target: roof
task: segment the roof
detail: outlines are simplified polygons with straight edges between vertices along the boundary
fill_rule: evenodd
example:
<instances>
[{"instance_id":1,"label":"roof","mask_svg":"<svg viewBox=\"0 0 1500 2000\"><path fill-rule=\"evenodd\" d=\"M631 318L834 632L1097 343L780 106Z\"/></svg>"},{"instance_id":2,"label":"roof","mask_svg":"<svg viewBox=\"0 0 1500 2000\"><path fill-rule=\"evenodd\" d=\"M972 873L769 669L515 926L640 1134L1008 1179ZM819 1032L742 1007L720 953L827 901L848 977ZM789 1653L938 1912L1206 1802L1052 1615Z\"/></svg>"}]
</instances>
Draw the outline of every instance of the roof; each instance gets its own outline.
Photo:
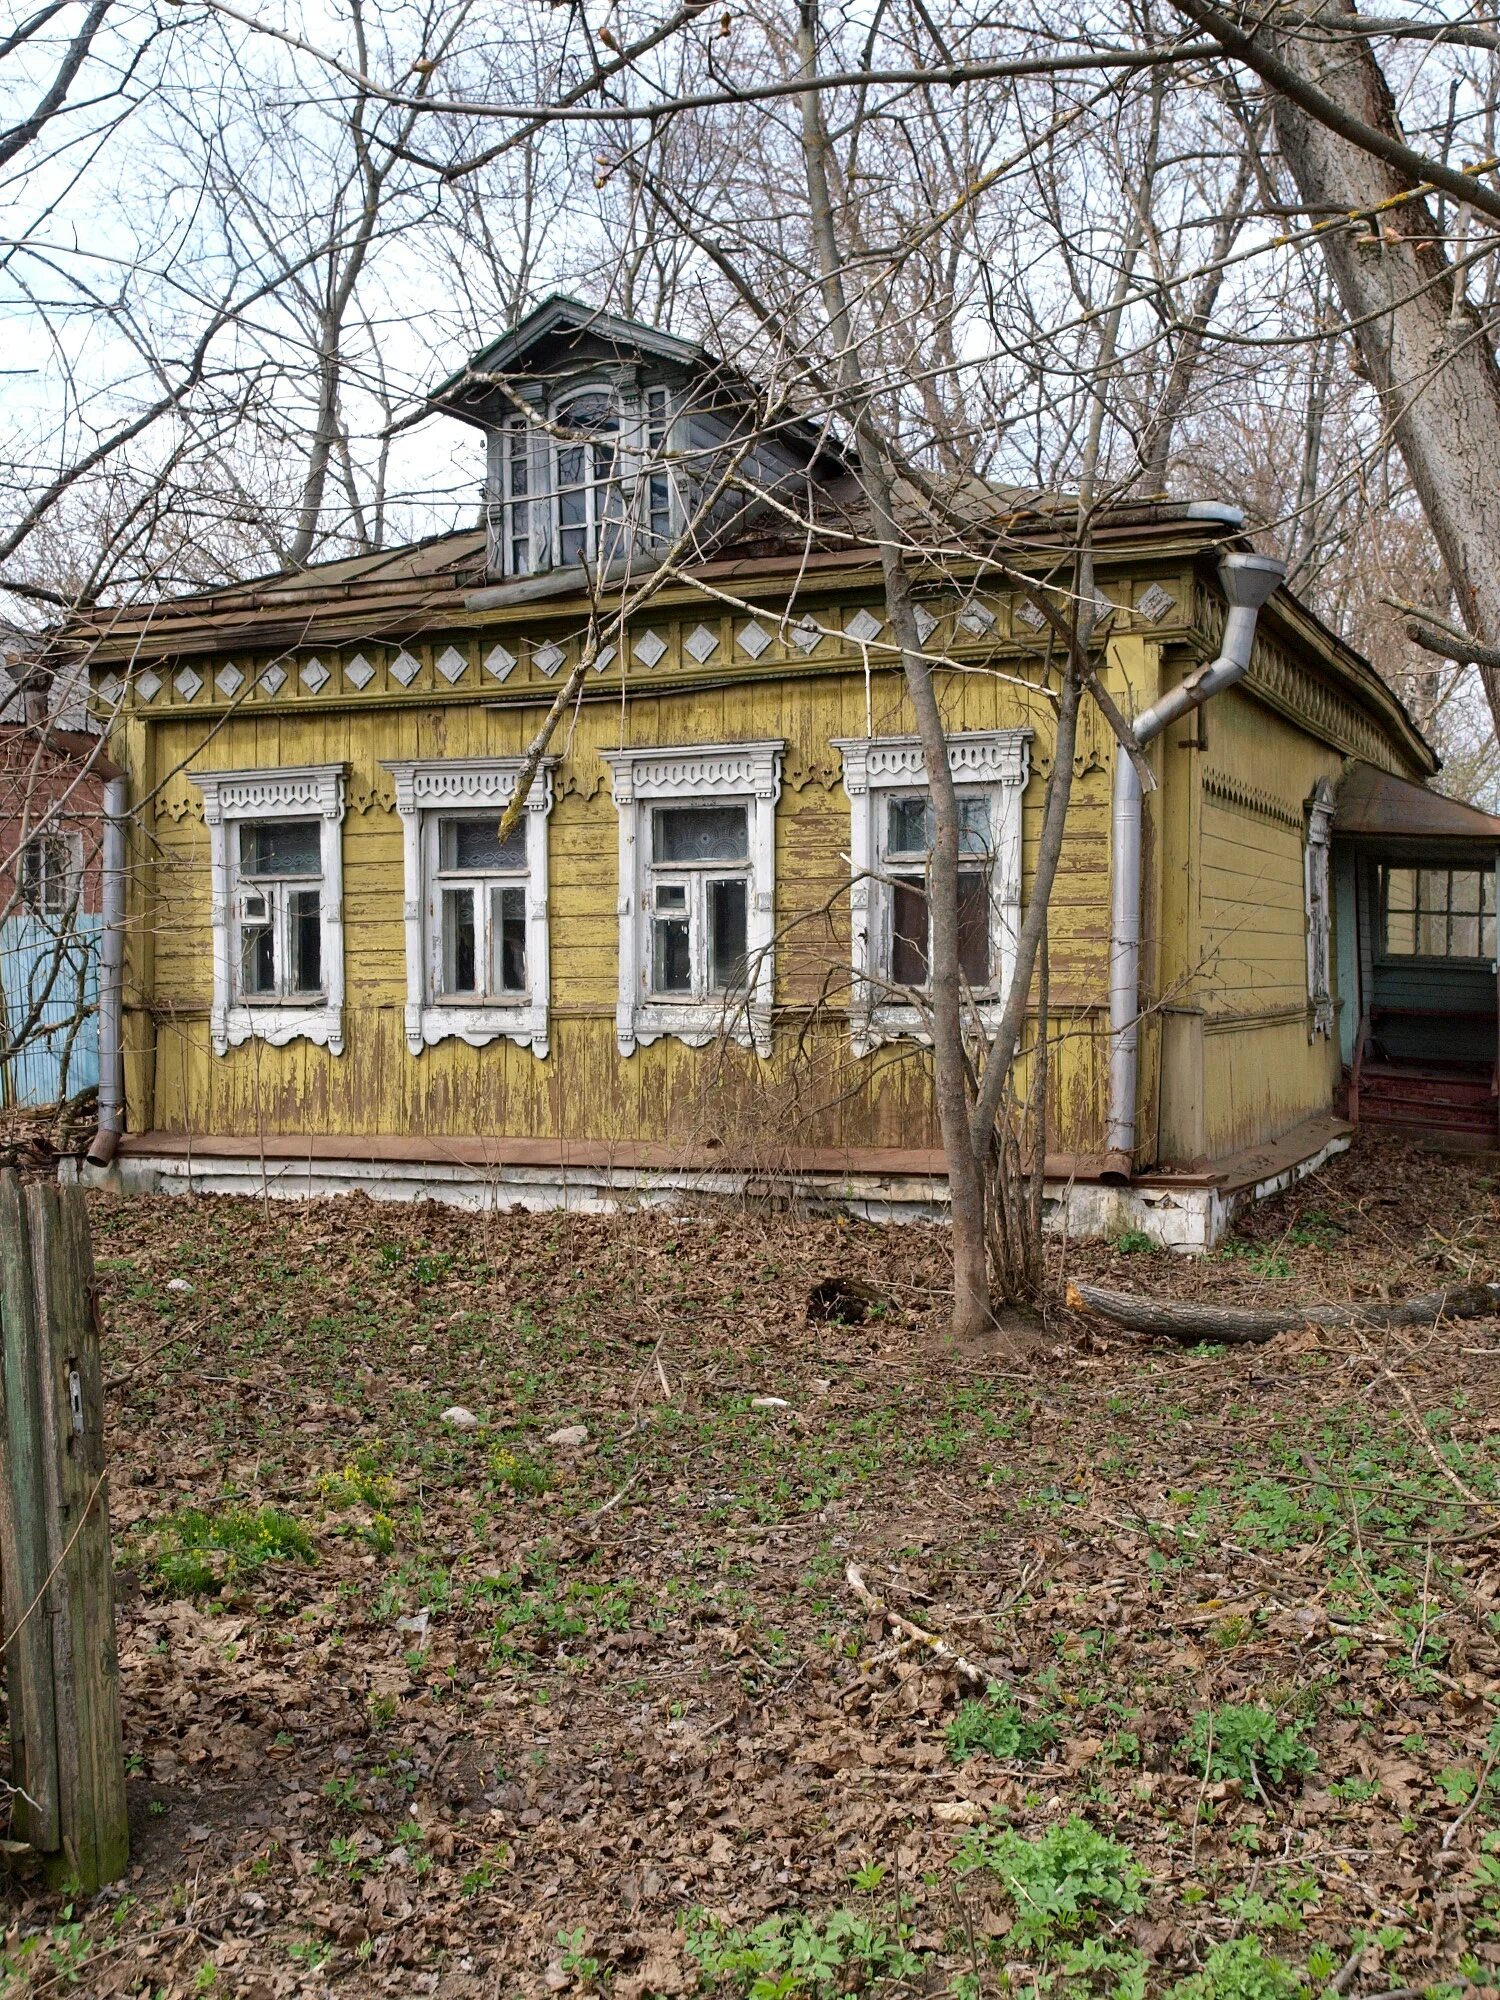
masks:
<instances>
[{"instance_id":1,"label":"roof","mask_svg":"<svg viewBox=\"0 0 1500 2000\"><path fill-rule=\"evenodd\" d=\"M515 325L470 358L468 362L438 385L429 395L429 403L443 402L451 392L463 388L476 372L502 374L516 367L523 357L554 337L584 334L624 351L639 351L681 366L699 368L715 366L714 358L700 345L639 322L593 307L562 293L549 296Z\"/></svg>"},{"instance_id":2,"label":"roof","mask_svg":"<svg viewBox=\"0 0 1500 2000\"><path fill-rule=\"evenodd\" d=\"M1425 843L1462 841L1500 848L1500 818L1359 761L1350 761L1338 785L1334 830L1340 836L1389 842Z\"/></svg>"}]
</instances>

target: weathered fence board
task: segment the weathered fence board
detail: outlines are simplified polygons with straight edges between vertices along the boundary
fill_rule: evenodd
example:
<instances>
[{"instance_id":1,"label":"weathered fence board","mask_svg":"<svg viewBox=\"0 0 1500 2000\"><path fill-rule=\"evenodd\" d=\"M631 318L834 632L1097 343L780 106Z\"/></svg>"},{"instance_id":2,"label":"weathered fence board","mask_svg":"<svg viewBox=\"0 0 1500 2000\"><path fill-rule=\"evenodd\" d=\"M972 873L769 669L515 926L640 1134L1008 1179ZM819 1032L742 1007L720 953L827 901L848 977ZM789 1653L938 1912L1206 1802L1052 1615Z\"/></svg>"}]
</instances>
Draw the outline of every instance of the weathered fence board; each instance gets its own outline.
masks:
<instances>
[{"instance_id":1,"label":"weathered fence board","mask_svg":"<svg viewBox=\"0 0 1500 2000\"><path fill-rule=\"evenodd\" d=\"M91 1891L122 1873L128 1853L98 1336L94 1313L92 1255L83 1192L39 1183L23 1190L9 1171L0 1175L0 1376L6 1405L0 1435L0 1575L12 1720L13 1782L26 1795L16 1801L15 1829L47 1860L51 1872Z\"/></svg>"}]
</instances>

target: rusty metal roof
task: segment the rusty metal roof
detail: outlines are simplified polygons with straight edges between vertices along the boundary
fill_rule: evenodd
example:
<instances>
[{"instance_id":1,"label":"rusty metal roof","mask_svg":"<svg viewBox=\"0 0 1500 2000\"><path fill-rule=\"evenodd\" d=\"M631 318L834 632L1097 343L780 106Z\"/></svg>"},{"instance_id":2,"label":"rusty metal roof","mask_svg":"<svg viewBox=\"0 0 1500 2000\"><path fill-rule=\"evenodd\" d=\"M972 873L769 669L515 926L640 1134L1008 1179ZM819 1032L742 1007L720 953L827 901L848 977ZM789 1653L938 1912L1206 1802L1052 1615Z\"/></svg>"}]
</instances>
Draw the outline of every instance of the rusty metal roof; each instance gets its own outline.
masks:
<instances>
[{"instance_id":1,"label":"rusty metal roof","mask_svg":"<svg viewBox=\"0 0 1500 2000\"><path fill-rule=\"evenodd\" d=\"M1479 809L1383 771L1367 763L1351 759L1338 784L1334 831L1341 836L1400 841L1480 842L1493 847L1500 846L1500 819Z\"/></svg>"}]
</instances>

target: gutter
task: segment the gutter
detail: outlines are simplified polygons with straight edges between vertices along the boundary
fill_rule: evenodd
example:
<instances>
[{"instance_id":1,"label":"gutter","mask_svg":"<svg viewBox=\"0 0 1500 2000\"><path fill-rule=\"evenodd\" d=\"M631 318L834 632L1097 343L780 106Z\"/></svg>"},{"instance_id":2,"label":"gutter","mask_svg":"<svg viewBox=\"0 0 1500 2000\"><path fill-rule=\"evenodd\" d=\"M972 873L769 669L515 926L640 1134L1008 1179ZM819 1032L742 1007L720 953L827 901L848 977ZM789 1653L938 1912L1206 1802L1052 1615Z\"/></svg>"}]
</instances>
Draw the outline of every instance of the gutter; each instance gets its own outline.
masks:
<instances>
[{"instance_id":1,"label":"gutter","mask_svg":"<svg viewBox=\"0 0 1500 2000\"><path fill-rule=\"evenodd\" d=\"M1136 1098L1139 1067L1142 785L1133 759L1118 747L1114 767L1112 822L1112 873L1109 1002L1111 1039L1105 1155L1100 1178L1113 1183L1129 1182L1133 1174L1137 1132ZM1195 670L1134 721L1132 735L1142 749L1179 718L1240 681L1248 670L1260 609L1284 579L1286 566L1279 558L1235 552L1220 558L1219 578L1229 605L1219 657Z\"/></svg>"},{"instance_id":2,"label":"gutter","mask_svg":"<svg viewBox=\"0 0 1500 2000\"><path fill-rule=\"evenodd\" d=\"M98 1013L100 1063L97 1132L86 1158L88 1164L106 1168L114 1157L123 1131L124 1117L122 1008L126 902L126 831L128 811L127 783L123 777L111 777L104 785L101 900L102 930L100 957Z\"/></svg>"}]
</instances>

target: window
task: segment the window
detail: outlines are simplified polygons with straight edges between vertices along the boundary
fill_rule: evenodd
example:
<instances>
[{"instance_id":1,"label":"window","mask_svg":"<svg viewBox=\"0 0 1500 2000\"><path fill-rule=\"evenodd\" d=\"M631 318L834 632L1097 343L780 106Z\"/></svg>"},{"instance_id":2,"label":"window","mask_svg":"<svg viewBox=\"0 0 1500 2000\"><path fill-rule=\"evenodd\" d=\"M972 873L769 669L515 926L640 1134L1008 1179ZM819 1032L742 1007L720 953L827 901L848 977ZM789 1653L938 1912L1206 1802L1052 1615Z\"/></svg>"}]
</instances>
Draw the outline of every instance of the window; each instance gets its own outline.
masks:
<instances>
[{"instance_id":1,"label":"window","mask_svg":"<svg viewBox=\"0 0 1500 2000\"><path fill-rule=\"evenodd\" d=\"M617 1038L623 1054L667 1034L699 1047L725 1034L770 1055L773 994L774 866L775 807L779 797L782 743L765 743L604 752L613 774L613 796L620 815L620 952Z\"/></svg>"},{"instance_id":2,"label":"window","mask_svg":"<svg viewBox=\"0 0 1500 2000\"><path fill-rule=\"evenodd\" d=\"M1330 888L1330 840L1336 804L1335 790L1328 778L1320 778L1306 806L1307 824L1305 855L1305 906L1307 941L1307 986L1311 1016L1308 1041L1315 1041L1319 1035L1331 1036L1334 1023L1334 1007L1331 986L1332 920Z\"/></svg>"},{"instance_id":3,"label":"window","mask_svg":"<svg viewBox=\"0 0 1500 2000\"><path fill-rule=\"evenodd\" d=\"M671 540L671 482L666 456L669 438L669 409L667 392L664 387L654 387L646 391L646 453L648 464L646 487L646 507L648 532L652 543L663 544Z\"/></svg>"},{"instance_id":4,"label":"window","mask_svg":"<svg viewBox=\"0 0 1500 2000\"><path fill-rule=\"evenodd\" d=\"M1386 956L1493 960L1495 956L1495 873L1489 869L1439 869L1381 866L1381 900L1384 946Z\"/></svg>"},{"instance_id":5,"label":"window","mask_svg":"<svg viewBox=\"0 0 1500 2000\"><path fill-rule=\"evenodd\" d=\"M240 822L238 826L238 873L236 958L240 996L253 1003L283 999L320 999L323 993L321 918L322 882L321 832L317 819Z\"/></svg>"},{"instance_id":6,"label":"window","mask_svg":"<svg viewBox=\"0 0 1500 2000\"><path fill-rule=\"evenodd\" d=\"M655 994L699 998L742 991L747 977L749 865L747 806L666 805L654 807L650 816L649 904L651 913L650 991Z\"/></svg>"},{"instance_id":7,"label":"window","mask_svg":"<svg viewBox=\"0 0 1500 2000\"><path fill-rule=\"evenodd\" d=\"M558 562L565 567L589 561L609 562L621 551L624 496L617 469L618 417L613 398L600 390L579 395L559 409L557 420L560 435L554 446Z\"/></svg>"},{"instance_id":8,"label":"window","mask_svg":"<svg viewBox=\"0 0 1500 2000\"><path fill-rule=\"evenodd\" d=\"M477 1047L504 1036L545 1057L548 1052L549 972L548 968L547 837L555 759L542 760L515 829L501 843L499 823L513 797L521 758L463 761L401 762L385 765L396 780L396 805L403 826L407 971L406 1036L411 1053L453 1037Z\"/></svg>"},{"instance_id":9,"label":"window","mask_svg":"<svg viewBox=\"0 0 1500 2000\"><path fill-rule=\"evenodd\" d=\"M329 765L242 772L192 773L191 780L202 792L210 845L213 958L212 1045L219 1056L254 1036L278 1046L303 1038L342 1054L344 994L341 831L345 800L345 766Z\"/></svg>"},{"instance_id":10,"label":"window","mask_svg":"<svg viewBox=\"0 0 1500 2000\"><path fill-rule=\"evenodd\" d=\"M27 910L37 915L58 916L65 914L73 898L75 877L73 844L64 832L51 830L33 834L23 846L20 858L20 900Z\"/></svg>"},{"instance_id":11,"label":"window","mask_svg":"<svg viewBox=\"0 0 1500 2000\"><path fill-rule=\"evenodd\" d=\"M921 996L929 984L933 950L928 885L933 839L933 814L921 743L915 738L838 740L851 810L851 1030L857 1054L902 1035L926 1036L926 1018ZM1029 730L957 734L948 740L949 767L957 790L960 815L958 963L972 1000L985 1026L997 1018L1013 958L1021 907L1021 804L1029 769Z\"/></svg>"},{"instance_id":12,"label":"window","mask_svg":"<svg viewBox=\"0 0 1500 2000\"><path fill-rule=\"evenodd\" d=\"M501 568L508 574L519 576L528 574L532 568L530 459L532 442L532 428L524 419L512 422L503 430L501 448L502 530L503 542Z\"/></svg>"},{"instance_id":13,"label":"window","mask_svg":"<svg viewBox=\"0 0 1500 2000\"><path fill-rule=\"evenodd\" d=\"M934 835L932 804L927 793L894 793L885 798L879 873L888 887L887 921L881 928L878 969L895 988L920 989L927 986L932 955L927 875ZM994 857L990 799L982 794L961 794L958 894L959 956L962 977L976 990L989 988L993 971L990 929L990 875Z\"/></svg>"}]
</instances>

